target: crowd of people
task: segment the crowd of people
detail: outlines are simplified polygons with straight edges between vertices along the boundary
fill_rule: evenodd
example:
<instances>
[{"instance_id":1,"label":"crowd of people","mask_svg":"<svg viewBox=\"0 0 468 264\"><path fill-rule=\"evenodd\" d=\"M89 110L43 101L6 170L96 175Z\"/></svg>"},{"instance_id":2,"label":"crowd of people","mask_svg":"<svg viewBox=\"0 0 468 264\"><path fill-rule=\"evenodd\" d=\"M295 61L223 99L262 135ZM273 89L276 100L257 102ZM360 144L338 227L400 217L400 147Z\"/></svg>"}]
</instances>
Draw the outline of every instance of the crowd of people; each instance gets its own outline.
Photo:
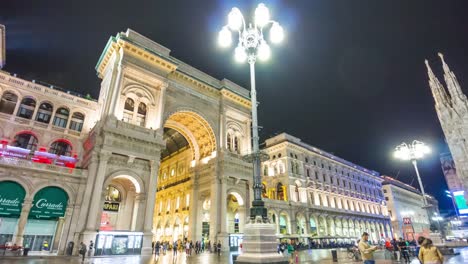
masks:
<instances>
[{"instance_id":1,"label":"crowd of people","mask_svg":"<svg viewBox=\"0 0 468 264\"><path fill-rule=\"evenodd\" d=\"M179 239L171 243L168 241L152 241L152 254L158 256L161 254L166 256L167 250L172 251L173 256L177 256L179 252L185 251L187 257L192 256L193 253L197 255L202 253L206 251L210 253L215 253L219 255L221 254L221 248L222 246L220 241L213 243L211 241L203 239L199 241L195 241L195 244L191 239L190 241L186 239L183 241Z\"/></svg>"}]
</instances>

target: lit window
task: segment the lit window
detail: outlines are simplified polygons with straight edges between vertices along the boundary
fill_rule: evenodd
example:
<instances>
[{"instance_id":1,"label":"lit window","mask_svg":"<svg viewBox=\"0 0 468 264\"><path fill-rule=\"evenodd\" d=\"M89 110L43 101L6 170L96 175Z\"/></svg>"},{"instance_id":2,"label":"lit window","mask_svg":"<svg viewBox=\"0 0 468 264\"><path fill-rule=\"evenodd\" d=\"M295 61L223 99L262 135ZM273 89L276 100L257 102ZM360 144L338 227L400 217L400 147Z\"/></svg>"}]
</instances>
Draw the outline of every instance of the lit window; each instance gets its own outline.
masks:
<instances>
[{"instance_id":1,"label":"lit window","mask_svg":"<svg viewBox=\"0 0 468 264\"><path fill-rule=\"evenodd\" d=\"M69 128L69 129L80 132L82 129L84 121L84 115L80 113L76 112L74 113L73 113Z\"/></svg>"},{"instance_id":2,"label":"lit window","mask_svg":"<svg viewBox=\"0 0 468 264\"><path fill-rule=\"evenodd\" d=\"M72 146L68 143L62 140L58 140L53 143L49 149L49 153L52 153L57 155L66 156L71 156Z\"/></svg>"},{"instance_id":3,"label":"lit window","mask_svg":"<svg viewBox=\"0 0 468 264\"><path fill-rule=\"evenodd\" d=\"M36 121L48 124L50 121L53 109L52 105L48 103L41 103L39 107L39 109L36 115Z\"/></svg>"},{"instance_id":4,"label":"lit window","mask_svg":"<svg viewBox=\"0 0 468 264\"><path fill-rule=\"evenodd\" d=\"M24 98L21 102L18 111L17 116L28 119L31 119L35 110L36 102L34 99L28 98Z\"/></svg>"},{"instance_id":5,"label":"lit window","mask_svg":"<svg viewBox=\"0 0 468 264\"><path fill-rule=\"evenodd\" d=\"M59 127L66 128L66 126L68 122L69 114L69 110L65 108L60 108L56 111L53 123L54 126Z\"/></svg>"},{"instance_id":6,"label":"lit window","mask_svg":"<svg viewBox=\"0 0 468 264\"><path fill-rule=\"evenodd\" d=\"M37 147L38 139L33 135L29 133L21 133L15 136L13 146L31 150L31 151L35 151Z\"/></svg>"}]
</instances>

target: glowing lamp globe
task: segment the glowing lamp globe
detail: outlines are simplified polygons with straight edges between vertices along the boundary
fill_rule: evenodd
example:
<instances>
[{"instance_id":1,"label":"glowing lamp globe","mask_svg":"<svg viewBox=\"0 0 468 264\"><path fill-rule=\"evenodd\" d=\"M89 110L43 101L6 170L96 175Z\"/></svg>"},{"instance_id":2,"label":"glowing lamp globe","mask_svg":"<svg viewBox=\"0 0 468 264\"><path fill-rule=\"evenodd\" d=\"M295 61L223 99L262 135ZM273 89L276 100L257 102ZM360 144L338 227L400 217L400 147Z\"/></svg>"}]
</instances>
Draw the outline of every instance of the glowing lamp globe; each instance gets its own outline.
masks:
<instances>
[{"instance_id":1,"label":"glowing lamp globe","mask_svg":"<svg viewBox=\"0 0 468 264\"><path fill-rule=\"evenodd\" d=\"M260 27L262 27L266 25L270 20L270 14L268 8L262 3L260 3L256 9L255 12L255 24Z\"/></svg>"},{"instance_id":2,"label":"glowing lamp globe","mask_svg":"<svg viewBox=\"0 0 468 264\"><path fill-rule=\"evenodd\" d=\"M223 27L223 29L219 32L218 39L218 44L222 47L226 47L230 46L232 42L232 38L231 33L227 27Z\"/></svg>"},{"instance_id":3,"label":"glowing lamp globe","mask_svg":"<svg viewBox=\"0 0 468 264\"><path fill-rule=\"evenodd\" d=\"M234 7L228 15L228 25L232 30L236 30L237 31L241 29L243 21L242 19L242 15L239 9L235 7Z\"/></svg>"},{"instance_id":4,"label":"glowing lamp globe","mask_svg":"<svg viewBox=\"0 0 468 264\"><path fill-rule=\"evenodd\" d=\"M281 43L284 38L284 32L282 27L276 22L274 22L270 30L270 40L274 43Z\"/></svg>"},{"instance_id":5,"label":"glowing lamp globe","mask_svg":"<svg viewBox=\"0 0 468 264\"><path fill-rule=\"evenodd\" d=\"M240 63L241 63L245 62L247 58L247 54L244 48L240 46L236 47L234 54L235 58L235 60Z\"/></svg>"},{"instance_id":6,"label":"glowing lamp globe","mask_svg":"<svg viewBox=\"0 0 468 264\"><path fill-rule=\"evenodd\" d=\"M270 48L266 42L264 41L263 40L258 48L258 57L261 61L265 61L269 59L271 54L271 52Z\"/></svg>"}]
</instances>

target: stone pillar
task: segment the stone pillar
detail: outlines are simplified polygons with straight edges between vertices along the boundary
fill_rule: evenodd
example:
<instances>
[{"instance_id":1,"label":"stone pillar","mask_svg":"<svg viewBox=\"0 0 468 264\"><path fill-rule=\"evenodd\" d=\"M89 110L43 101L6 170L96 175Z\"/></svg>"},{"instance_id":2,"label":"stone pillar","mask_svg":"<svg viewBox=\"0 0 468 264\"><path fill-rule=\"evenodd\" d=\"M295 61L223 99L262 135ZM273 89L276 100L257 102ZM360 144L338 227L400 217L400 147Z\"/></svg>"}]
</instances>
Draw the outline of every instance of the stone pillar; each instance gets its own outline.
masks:
<instances>
[{"instance_id":1,"label":"stone pillar","mask_svg":"<svg viewBox=\"0 0 468 264\"><path fill-rule=\"evenodd\" d=\"M72 226L74 211L78 210L79 206L71 206L69 205L66 210L65 215L63 219L63 231L60 233L56 233L61 235L60 236L60 240L57 246L58 254L59 255L63 255L65 251L68 242L67 240L69 236Z\"/></svg>"},{"instance_id":2,"label":"stone pillar","mask_svg":"<svg viewBox=\"0 0 468 264\"><path fill-rule=\"evenodd\" d=\"M86 184L83 197L82 205L80 209L79 219L78 221L76 230L81 231L83 231L85 228L86 221L90 203L92 191L93 191L94 182L96 177L98 165L99 161L97 153L93 151L90 158L90 162L88 166L88 172Z\"/></svg>"},{"instance_id":3,"label":"stone pillar","mask_svg":"<svg viewBox=\"0 0 468 264\"><path fill-rule=\"evenodd\" d=\"M14 243L20 246L21 245L22 247L23 243L24 235L26 225L30 210L31 210L32 206L32 199L30 198L25 198L23 204L21 213L17 225L14 235L13 242Z\"/></svg>"},{"instance_id":4,"label":"stone pillar","mask_svg":"<svg viewBox=\"0 0 468 264\"><path fill-rule=\"evenodd\" d=\"M198 213L200 211L201 213L201 208L199 205L199 199L198 190L199 188L197 179L194 179L192 187L190 196L189 209L189 224L188 239L193 240L191 241L196 241L201 238L198 236L202 233L200 231L199 233L201 222L201 218Z\"/></svg>"},{"instance_id":5,"label":"stone pillar","mask_svg":"<svg viewBox=\"0 0 468 264\"><path fill-rule=\"evenodd\" d=\"M59 243L61 242L62 234L64 226L65 218L60 216L57 223L52 245L51 246L50 252L53 252L58 251Z\"/></svg>"},{"instance_id":6,"label":"stone pillar","mask_svg":"<svg viewBox=\"0 0 468 264\"><path fill-rule=\"evenodd\" d=\"M153 221L155 205L157 184L159 167L159 161L151 160L150 163L150 168L149 183L146 187L146 191L147 195L145 212L143 225L142 229L144 233L143 243L142 248L142 254L150 254L152 249L153 233Z\"/></svg>"},{"instance_id":7,"label":"stone pillar","mask_svg":"<svg viewBox=\"0 0 468 264\"><path fill-rule=\"evenodd\" d=\"M136 201L135 203L138 208L136 211L135 231L144 231L144 227L145 215L147 200L147 196L143 193L138 193L136 196ZM152 226L150 226L150 234ZM151 221L152 223L152 218Z\"/></svg>"},{"instance_id":8,"label":"stone pillar","mask_svg":"<svg viewBox=\"0 0 468 264\"><path fill-rule=\"evenodd\" d=\"M12 121L14 121L15 117L16 118L19 108L20 107L22 98L18 97L17 103L16 103L14 111L11 116L10 119Z\"/></svg>"},{"instance_id":9,"label":"stone pillar","mask_svg":"<svg viewBox=\"0 0 468 264\"><path fill-rule=\"evenodd\" d=\"M90 201L89 211L88 216L86 220L85 230L83 234L82 240L85 241L96 240L96 235L99 229L99 225L103 204L103 186L107 167L107 163L110 157L111 157L111 153L107 151L102 151L99 154L99 163L97 171Z\"/></svg>"}]
</instances>

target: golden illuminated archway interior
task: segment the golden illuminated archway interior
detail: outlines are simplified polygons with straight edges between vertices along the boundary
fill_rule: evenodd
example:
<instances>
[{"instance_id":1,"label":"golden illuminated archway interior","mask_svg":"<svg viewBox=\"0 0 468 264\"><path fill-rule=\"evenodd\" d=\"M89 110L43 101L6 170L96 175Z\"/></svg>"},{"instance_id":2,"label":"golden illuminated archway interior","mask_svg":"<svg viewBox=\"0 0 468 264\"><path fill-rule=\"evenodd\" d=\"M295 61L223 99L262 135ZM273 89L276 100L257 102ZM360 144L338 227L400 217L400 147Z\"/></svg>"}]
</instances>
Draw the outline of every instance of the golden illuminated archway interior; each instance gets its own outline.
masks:
<instances>
[{"instance_id":1,"label":"golden illuminated archway interior","mask_svg":"<svg viewBox=\"0 0 468 264\"><path fill-rule=\"evenodd\" d=\"M180 133L186 138L190 145L191 151L192 149L193 160L199 160L208 157L212 156L216 149L216 141L214 133L211 127L206 120L201 117L195 113L188 111L181 111L173 114L169 117L164 126L176 130Z\"/></svg>"}]
</instances>

